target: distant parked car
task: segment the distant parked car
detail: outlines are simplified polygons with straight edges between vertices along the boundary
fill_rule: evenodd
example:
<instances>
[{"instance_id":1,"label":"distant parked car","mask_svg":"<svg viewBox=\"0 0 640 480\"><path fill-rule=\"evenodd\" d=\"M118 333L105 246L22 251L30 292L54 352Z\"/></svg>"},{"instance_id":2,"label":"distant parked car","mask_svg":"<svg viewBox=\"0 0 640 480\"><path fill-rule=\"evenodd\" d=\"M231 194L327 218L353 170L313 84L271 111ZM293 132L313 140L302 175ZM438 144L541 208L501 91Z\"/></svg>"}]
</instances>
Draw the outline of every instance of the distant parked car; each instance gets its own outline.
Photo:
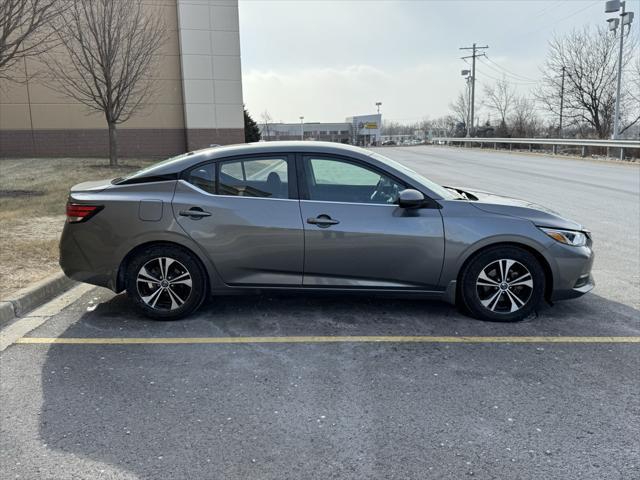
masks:
<instances>
[{"instance_id":1,"label":"distant parked car","mask_svg":"<svg viewBox=\"0 0 640 480\"><path fill-rule=\"evenodd\" d=\"M396 142L393 140L389 140L382 142L382 145L385 146L392 146L396 145Z\"/></svg>"},{"instance_id":2,"label":"distant parked car","mask_svg":"<svg viewBox=\"0 0 640 480\"><path fill-rule=\"evenodd\" d=\"M126 292L143 313L155 319L176 319L196 311L210 294L278 289L399 294L442 299L457 304L477 318L498 321L516 321L529 315L543 299L556 300L579 296L592 289L592 241L588 232L580 225L530 203L487 193L442 186L379 154L364 149L325 142L270 142L203 149L172 158L123 178L82 183L71 188L67 209L67 220L60 243L60 264L65 273L73 279Z\"/></svg>"}]
</instances>

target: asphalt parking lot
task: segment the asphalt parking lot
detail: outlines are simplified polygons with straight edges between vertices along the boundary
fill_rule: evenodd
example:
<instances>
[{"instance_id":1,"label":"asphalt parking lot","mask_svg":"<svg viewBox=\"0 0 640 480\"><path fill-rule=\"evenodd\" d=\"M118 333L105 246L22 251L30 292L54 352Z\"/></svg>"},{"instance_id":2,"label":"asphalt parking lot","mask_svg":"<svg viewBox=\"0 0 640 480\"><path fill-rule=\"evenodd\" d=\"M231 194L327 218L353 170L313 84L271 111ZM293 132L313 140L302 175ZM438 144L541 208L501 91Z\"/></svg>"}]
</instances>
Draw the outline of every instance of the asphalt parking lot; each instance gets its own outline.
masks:
<instances>
[{"instance_id":1,"label":"asphalt parking lot","mask_svg":"<svg viewBox=\"0 0 640 480\"><path fill-rule=\"evenodd\" d=\"M216 298L192 318L179 322L151 322L132 312L128 298L100 289L88 290L59 312L48 312L44 323L0 354L1 465L4 478L287 479L363 478L612 479L640 478L640 246L640 170L635 166L526 155L421 147L382 149L384 153L441 183L483 189L536 201L580 221L594 232L597 256L594 270L598 288L580 299L543 308L537 315L517 324L484 323L467 319L450 306L439 302L355 296L269 295Z\"/></svg>"}]
</instances>

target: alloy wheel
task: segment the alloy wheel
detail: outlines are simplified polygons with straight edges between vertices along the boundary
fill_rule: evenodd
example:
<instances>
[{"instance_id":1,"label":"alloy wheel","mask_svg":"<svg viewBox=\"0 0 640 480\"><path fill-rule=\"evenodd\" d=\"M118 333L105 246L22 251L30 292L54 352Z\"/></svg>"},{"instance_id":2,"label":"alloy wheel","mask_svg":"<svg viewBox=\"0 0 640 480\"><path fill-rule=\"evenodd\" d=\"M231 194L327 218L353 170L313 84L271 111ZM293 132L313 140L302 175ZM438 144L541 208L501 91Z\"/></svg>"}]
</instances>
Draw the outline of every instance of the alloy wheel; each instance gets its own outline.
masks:
<instances>
[{"instance_id":1,"label":"alloy wheel","mask_svg":"<svg viewBox=\"0 0 640 480\"><path fill-rule=\"evenodd\" d=\"M137 275L137 290L143 302L150 307L157 310L170 311L180 308L188 299L192 291L192 277L188 269L176 259L168 257L158 257L150 260L141 267Z\"/></svg>"},{"instance_id":2,"label":"alloy wheel","mask_svg":"<svg viewBox=\"0 0 640 480\"><path fill-rule=\"evenodd\" d=\"M525 306L531 297L534 285L531 273L522 263L512 259L499 259L492 262L482 269L476 281L476 291L481 304L490 311L504 314L516 312Z\"/></svg>"}]
</instances>

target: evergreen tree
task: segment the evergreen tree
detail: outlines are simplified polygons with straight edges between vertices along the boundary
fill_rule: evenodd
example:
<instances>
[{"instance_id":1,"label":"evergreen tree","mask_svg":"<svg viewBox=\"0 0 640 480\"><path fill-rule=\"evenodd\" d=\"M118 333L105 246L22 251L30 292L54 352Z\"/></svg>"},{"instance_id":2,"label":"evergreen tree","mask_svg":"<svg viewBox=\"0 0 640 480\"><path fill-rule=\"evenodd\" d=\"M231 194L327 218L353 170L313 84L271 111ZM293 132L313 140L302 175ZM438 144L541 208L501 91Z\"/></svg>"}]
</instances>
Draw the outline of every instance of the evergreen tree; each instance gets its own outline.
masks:
<instances>
[{"instance_id":1,"label":"evergreen tree","mask_svg":"<svg viewBox=\"0 0 640 480\"><path fill-rule=\"evenodd\" d=\"M260 131L258 125L252 118L246 109L244 107L244 122L245 142L256 142L260 140L261 136Z\"/></svg>"}]
</instances>

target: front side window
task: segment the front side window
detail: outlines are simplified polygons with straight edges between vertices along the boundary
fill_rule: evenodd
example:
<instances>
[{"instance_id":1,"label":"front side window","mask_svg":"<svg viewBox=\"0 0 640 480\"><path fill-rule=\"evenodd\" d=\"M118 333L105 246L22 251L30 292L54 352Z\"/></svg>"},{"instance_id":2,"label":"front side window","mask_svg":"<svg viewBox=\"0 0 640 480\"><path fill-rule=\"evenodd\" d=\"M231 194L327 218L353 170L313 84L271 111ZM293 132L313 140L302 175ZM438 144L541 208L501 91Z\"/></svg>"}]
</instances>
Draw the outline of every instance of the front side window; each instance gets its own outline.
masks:
<instances>
[{"instance_id":1,"label":"front side window","mask_svg":"<svg viewBox=\"0 0 640 480\"><path fill-rule=\"evenodd\" d=\"M285 199L289 197L288 170L288 163L286 157L276 157L272 158L265 158L234 160L219 163L218 194L223 195L259 197Z\"/></svg>"},{"instance_id":2,"label":"front side window","mask_svg":"<svg viewBox=\"0 0 640 480\"><path fill-rule=\"evenodd\" d=\"M407 187L385 175L361 165L341 160L325 158L306 158L307 184L310 200L358 203L385 204L396 204L399 192Z\"/></svg>"}]
</instances>

